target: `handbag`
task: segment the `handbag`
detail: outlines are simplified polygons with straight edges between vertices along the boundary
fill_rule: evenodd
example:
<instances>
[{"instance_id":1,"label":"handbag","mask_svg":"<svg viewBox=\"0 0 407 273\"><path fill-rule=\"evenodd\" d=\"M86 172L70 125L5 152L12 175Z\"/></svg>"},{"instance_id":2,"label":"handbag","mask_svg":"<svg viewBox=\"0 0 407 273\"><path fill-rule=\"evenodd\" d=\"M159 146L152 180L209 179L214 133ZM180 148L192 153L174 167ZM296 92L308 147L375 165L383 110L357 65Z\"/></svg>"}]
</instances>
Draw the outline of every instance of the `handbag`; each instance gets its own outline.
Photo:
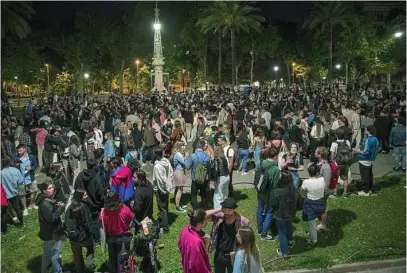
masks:
<instances>
[{"instance_id":1,"label":"handbag","mask_svg":"<svg viewBox=\"0 0 407 273\"><path fill-rule=\"evenodd\" d=\"M106 234L104 222L103 215L104 209L102 209L101 214L102 223L102 227L99 229L100 237L100 241L103 253L104 252L106 251Z\"/></svg>"},{"instance_id":2,"label":"handbag","mask_svg":"<svg viewBox=\"0 0 407 273\"><path fill-rule=\"evenodd\" d=\"M278 165L281 171L282 167L282 165L284 162L285 161L283 157L284 157L284 155L288 153L288 150L286 145L284 141L283 141L281 146L280 149L278 156Z\"/></svg>"}]
</instances>

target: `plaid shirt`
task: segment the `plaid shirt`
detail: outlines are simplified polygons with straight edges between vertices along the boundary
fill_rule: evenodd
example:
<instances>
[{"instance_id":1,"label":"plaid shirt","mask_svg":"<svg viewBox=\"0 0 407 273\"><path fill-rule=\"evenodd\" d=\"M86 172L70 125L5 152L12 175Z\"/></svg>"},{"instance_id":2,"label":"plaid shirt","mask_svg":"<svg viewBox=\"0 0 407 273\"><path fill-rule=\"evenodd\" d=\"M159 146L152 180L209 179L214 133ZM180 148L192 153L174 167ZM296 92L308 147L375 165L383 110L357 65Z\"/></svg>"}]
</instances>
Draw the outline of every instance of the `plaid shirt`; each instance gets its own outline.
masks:
<instances>
[{"instance_id":1,"label":"plaid shirt","mask_svg":"<svg viewBox=\"0 0 407 273\"><path fill-rule=\"evenodd\" d=\"M30 149L30 145L32 145L32 142L30 136L26 133L24 133L19 136L19 143L24 145L26 149L27 154L28 153L31 153Z\"/></svg>"}]
</instances>

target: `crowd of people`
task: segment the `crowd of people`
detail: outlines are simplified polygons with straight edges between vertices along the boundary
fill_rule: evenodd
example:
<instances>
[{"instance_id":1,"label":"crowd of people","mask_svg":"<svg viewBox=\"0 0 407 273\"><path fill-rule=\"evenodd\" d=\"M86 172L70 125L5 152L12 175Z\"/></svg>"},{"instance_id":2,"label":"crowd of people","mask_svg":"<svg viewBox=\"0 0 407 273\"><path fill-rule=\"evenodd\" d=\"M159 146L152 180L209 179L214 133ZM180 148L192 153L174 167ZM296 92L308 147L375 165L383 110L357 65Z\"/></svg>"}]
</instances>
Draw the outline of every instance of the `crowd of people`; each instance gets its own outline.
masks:
<instances>
[{"instance_id":1,"label":"crowd of people","mask_svg":"<svg viewBox=\"0 0 407 273\"><path fill-rule=\"evenodd\" d=\"M229 272L261 272L261 259L256 243L255 226L261 241L274 241L279 237L280 246L276 253L283 258L289 255L289 249L294 247L292 223L298 211L302 211L302 219L309 227L309 247L317 247L317 231L327 228L327 203L329 198L347 197L352 194L362 196L376 194L373 181L373 163L379 153L387 154L392 147L395 158L394 171L406 171L405 94L401 92L375 91L370 85L345 90L335 87L292 88L283 90L255 89L243 94L226 88L201 92L155 94L145 93L122 96L112 95L106 101L87 97L82 101L77 96L65 97L33 98L20 115L16 115L5 97L2 102L1 176L2 192L2 235L7 234L7 222L22 227L24 216L37 209L40 229L39 236L44 243L41 272L45 273L51 265L53 272L62 272L62 237L69 238L77 273L94 270L94 245L103 242L100 229L104 230L108 247L110 273L117 272L118 253L122 244L130 247L131 225L134 219L140 222L147 217L153 219L153 199L155 195L158 209L158 224L163 234L171 231L168 216L170 193L174 191L176 213L187 214L187 204L183 198L184 187L191 181L191 210L188 214L190 224L181 231L178 243L184 272L205 273L211 272L210 253L214 252L214 271L218 273ZM258 193L257 224L252 224L236 211L238 202L234 199L233 176L247 175L251 170L254 174L253 184ZM355 193L350 191L351 176L350 165L358 162L362 187ZM144 169L148 161L153 165L152 177L150 182ZM208 221L214 222L211 234L206 236L203 229ZM48 177L43 181L37 181L38 168ZM301 181L299 176L307 168L309 179ZM309 158L311 163L305 167L304 158ZM82 254L82 247L87 249L85 259Z\"/></svg>"}]
</instances>

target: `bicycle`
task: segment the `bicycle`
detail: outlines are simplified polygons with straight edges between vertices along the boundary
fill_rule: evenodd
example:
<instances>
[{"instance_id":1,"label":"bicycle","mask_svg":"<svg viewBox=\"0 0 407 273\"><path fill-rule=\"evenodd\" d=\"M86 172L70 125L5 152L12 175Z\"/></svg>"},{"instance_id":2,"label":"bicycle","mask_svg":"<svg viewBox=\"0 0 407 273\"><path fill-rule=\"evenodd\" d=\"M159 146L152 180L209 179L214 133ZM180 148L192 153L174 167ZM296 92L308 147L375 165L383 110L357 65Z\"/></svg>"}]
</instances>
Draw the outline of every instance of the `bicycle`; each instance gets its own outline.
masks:
<instances>
[{"instance_id":1,"label":"bicycle","mask_svg":"<svg viewBox=\"0 0 407 273\"><path fill-rule=\"evenodd\" d=\"M135 227L133 246L130 250L126 249L126 246L124 242L121 243L121 250L118 255L118 273L158 273L160 268L160 264L157 258L156 244L159 238L159 234L160 230L158 224L155 222L150 222L144 228L141 223L136 220L134 220L131 226ZM139 265L136 263L135 256L141 257L142 259Z\"/></svg>"}]
</instances>

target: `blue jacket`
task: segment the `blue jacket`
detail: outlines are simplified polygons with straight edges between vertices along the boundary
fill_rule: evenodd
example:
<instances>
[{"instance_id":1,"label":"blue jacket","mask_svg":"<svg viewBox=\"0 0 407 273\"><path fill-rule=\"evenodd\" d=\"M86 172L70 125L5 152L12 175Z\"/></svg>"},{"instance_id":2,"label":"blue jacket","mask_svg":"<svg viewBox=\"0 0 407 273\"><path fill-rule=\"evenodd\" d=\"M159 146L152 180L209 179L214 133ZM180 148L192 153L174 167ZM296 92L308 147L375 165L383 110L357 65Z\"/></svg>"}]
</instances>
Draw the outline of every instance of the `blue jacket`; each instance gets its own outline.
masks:
<instances>
[{"instance_id":1,"label":"blue jacket","mask_svg":"<svg viewBox=\"0 0 407 273\"><path fill-rule=\"evenodd\" d=\"M104 157L105 159L109 158L113 159L116 155L115 151L115 147L113 142L112 140L108 140L105 142L104 149Z\"/></svg>"},{"instance_id":2,"label":"blue jacket","mask_svg":"<svg viewBox=\"0 0 407 273\"><path fill-rule=\"evenodd\" d=\"M395 125L391 130L389 140L389 144L394 147L406 146L406 139L407 141L406 134L406 127L401 125Z\"/></svg>"},{"instance_id":3,"label":"blue jacket","mask_svg":"<svg viewBox=\"0 0 407 273\"><path fill-rule=\"evenodd\" d=\"M19 157L18 160L20 161L20 165L19 167L20 171L24 177L30 176L30 182L28 183L27 184L28 180L25 180L24 184L28 185L34 182L35 178L35 171L38 166L38 163L36 157L31 154L28 154L28 158L30 162L31 170L27 173L25 173L25 167L23 170L23 165L21 164L21 160Z\"/></svg>"},{"instance_id":4,"label":"blue jacket","mask_svg":"<svg viewBox=\"0 0 407 273\"><path fill-rule=\"evenodd\" d=\"M370 136L367 138L361 143L360 148L363 152L364 154L359 153L358 156L358 160L361 161L370 161L372 162L376 160L377 153L379 148L379 143L378 139L374 136Z\"/></svg>"},{"instance_id":5,"label":"blue jacket","mask_svg":"<svg viewBox=\"0 0 407 273\"><path fill-rule=\"evenodd\" d=\"M186 161L183 156L179 153L176 153L173 157L171 161L173 169L176 170L184 170L185 166L186 166L185 161Z\"/></svg>"},{"instance_id":6,"label":"blue jacket","mask_svg":"<svg viewBox=\"0 0 407 273\"><path fill-rule=\"evenodd\" d=\"M210 157L202 150L196 150L191 156L185 160L186 162L186 167L187 169L191 169L192 167L191 176L192 180L194 180L195 176L196 166L197 168L198 163L203 162L204 165L208 165L210 161Z\"/></svg>"},{"instance_id":7,"label":"blue jacket","mask_svg":"<svg viewBox=\"0 0 407 273\"><path fill-rule=\"evenodd\" d=\"M19 169L10 166L1 170L1 183L3 186L6 192L7 199L10 199L18 195L18 186L24 184L24 178L19 170Z\"/></svg>"},{"instance_id":8,"label":"blue jacket","mask_svg":"<svg viewBox=\"0 0 407 273\"><path fill-rule=\"evenodd\" d=\"M313 200L306 198L304 200L302 216L302 220L304 221L308 221L313 220L321 216L325 212L326 208L326 201L323 199L317 200Z\"/></svg>"}]
</instances>

